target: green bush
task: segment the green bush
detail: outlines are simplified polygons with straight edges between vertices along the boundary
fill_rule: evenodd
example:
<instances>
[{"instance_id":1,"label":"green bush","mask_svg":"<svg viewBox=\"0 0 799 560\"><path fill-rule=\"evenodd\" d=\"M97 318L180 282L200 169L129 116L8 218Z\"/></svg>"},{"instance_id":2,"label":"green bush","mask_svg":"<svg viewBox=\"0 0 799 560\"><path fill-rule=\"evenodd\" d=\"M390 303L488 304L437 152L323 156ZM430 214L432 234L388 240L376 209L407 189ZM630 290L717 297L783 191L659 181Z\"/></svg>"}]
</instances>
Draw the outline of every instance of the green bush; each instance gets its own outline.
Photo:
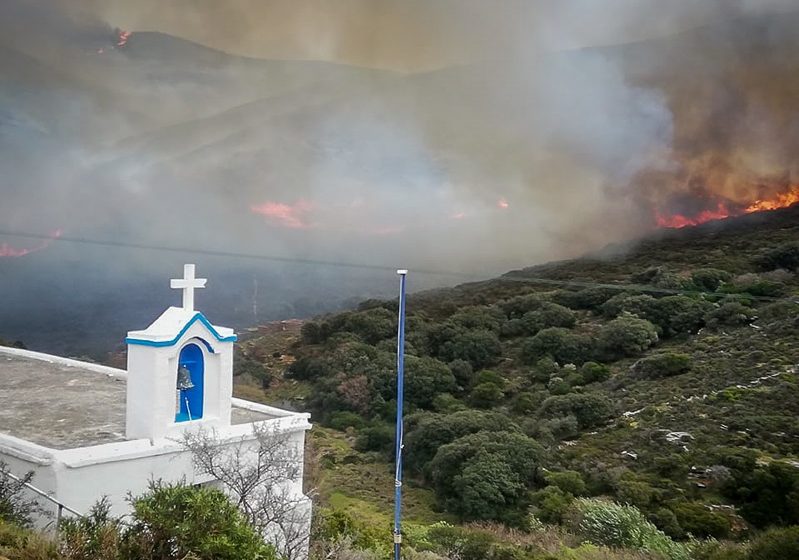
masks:
<instances>
[{"instance_id":1,"label":"green bush","mask_svg":"<svg viewBox=\"0 0 799 560\"><path fill-rule=\"evenodd\" d=\"M778 560L799 559L799 526L784 528L776 528L766 532L758 537L753 541L749 555L747 560Z\"/></svg>"},{"instance_id":2,"label":"green bush","mask_svg":"<svg viewBox=\"0 0 799 560\"><path fill-rule=\"evenodd\" d=\"M725 483L722 489L727 496L740 504L739 512L742 517L757 527L764 528L773 525L799 525L799 470L790 464L775 461L765 466L752 468L748 465L735 470L732 478Z\"/></svg>"},{"instance_id":3,"label":"green bush","mask_svg":"<svg viewBox=\"0 0 799 560\"><path fill-rule=\"evenodd\" d=\"M793 271L799 269L799 242L789 242L766 251L755 259L755 263L761 270L768 271L778 269L792 270Z\"/></svg>"},{"instance_id":4,"label":"green bush","mask_svg":"<svg viewBox=\"0 0 799 560\"><path fill-rule=\"evenodd\" d=\"M482 432L467 435L439 448L429 467L430 475L437 498L446 509L466 519L482 520L517 521L522 517L527 485L532 484L540 461L543 456L543 449L536 441L520 433L508 432Z\"/></svg>"},{"instance_id":5,"label":"green bush","mask_svg":"<svg viewBox=\"0 0 799 560\"><path fill-rule=\"evenodd\" d=\"M541 521L552 524L561 523L571 504L575 496L554 485L550 485L532 494L532 499L534 506L531 513Z\"/></svg>"},{"instance_id":6,"label":"green bush","mask_svg":"<svg viewBox=\"0 0 799 560\"><path fill-rule=\"evenodd\" d=\"M60 552L65 559L72 560L115 560L121 556L120 545L123 537L124 525L120 519L113 518L110 514L110 507L107 500L103 499L92 507L87 516L79 518L65 518L60 528Z\"/></svg>"},{"instance_id":7,"label":"green bush","mask_svg":"<svg viewBox=\"0 0 799 560\"><path fill-rule=\"evenodd\" d=\"M518 431L518 427L505 415L497 412L470 410L465 410L447 414L425 414L409 419L405 440L407 450L406 463L409 469L420 472L435 455L440 447L468 434L479 432Z\"/></svg>"},{"instance_id":8,"label":"green bush","mask_svg":"<svg viewBox=\"0 0 799 560\"><path fill-rule=\"evenodd\" d=\"M712 268L695 269L691 275L691 280L697 289L703 291L715 292L722 284L730 280L732 276L728 271Z\"/></svg>"},{"instance_id":9,"label":"green bush","mask_svg":"<svg viewBox=\"0 0 799 560\"><path fill-rule=\"evenodd\" d=\"M566 471L552 471L547 473L544 477L549 485L555 486L568 493L574 496L581 496L585 494L587 490L586 485L580 473L576 471L564 470Z\"/></svg>"},{"instance_id":10,"label":"green bush","mask_svg":"<svg viewBox=\"0 0 799 560\"><path fill-rule=\"evenodd\" d=\"M572 309L583 309L598 310L601 305L615 295L618 294L618 290L610 288L599 287L597 288L588 288L577 291L572 291L562 290L555 293L553 297L554 301L559 304Z\"/></svg>"},{"instance_id":11,"label":"green bush","mask_svg":"<svg viewBox=\"0 0 799 560\"><path fill-rule=\"evenodd\" d=\"M597 499L580 498L575 500L571 510L567 516L568 525L575 532L595 544L624 548L632 548L662 555L671 560L692 560L691 547L673 541L644 517L637 508Z\"/></svg>"},{"instance_id":12,"label":"green bush","mask_svg":"<svg viewBox=\"0 0 799 560\"><path fill-rule=\"evenodd\" d=\"M472 385L474 381L474 370L471 364L467 361L461 359L457 359L450 362L448 365L459 387L465 389L469 389Z\"/></svg>"},{"instance_id":13,"label":"green bush","mask_svg":"<svg viewBox=\"0 0 799 560\"><path fill-rule=\"evenodd\" d=\"M580 373L582 380L582 384L588 384L596 382L601 382L607 380L610 376L610 369L608 366L594 362L585 362L580 369Z\"/></svg>"},{"instance_id":14,"label":"green bush","mask_svg":"<svg viewBox=\"0 0 799 560\"><path fill-rule=\"evenodd\" d=\"M674 295L661 298L657 300L652 321L661 328L664 336L695 333L704 326L704 317L712 308L711 304L703 300L681 295Z\"/></svg>"},{"instance_id":15,"label":"green bush","mask_svg":"<svg viewBox=\"0 0 799 560\"><path fill-rule=\"evenodd\" d=\"M729 535L731 528L730 520L726 516L710 511L702 504L693 502L685 502L674 505L672 508L681 527L685 531L696 537L704 538L711 537L719 539L723 539Z\"/></svg>"},{"instance_id":16,"label":"green bush","mask_svg":"<svg viewBox=\"0 0 799 560\"><path fill-rule=\"evenodd\" d=\"M627 313L608 323L600 332L598 339L598 346L601 353L608 359L612 360L637 355L655 344L658 340L657 330L653 324L646 320L637 318Z\"/></svg>"},{"instance_id":17,"label":"green bush","mask_svg":"<svg viewBox=\"0 0 799 560\"><path fill-rule=\"evenodd\" d=\"M454 391L456 387L456 379L446 364L430 357L424 357L406 356L405 363L405 393L407 402L422 408L430 408L436 396L442 393L448 393ZM392 396L395 389L395 379L389 385Z\"/></svg>"},{"instance_id":18,"label":"green bush","mask_svg":"<svg viewBox=\"0 0 799 560\"><path fill-rule=\"evenodd\" d=\"M649 379L656 379L678 375L685 373L691 369L691 360L688 354L670 353L665 353L655 354L641 359L634 365L633 370L636 374Z\"/></svg>"},{"instance_id":19,"label":"green bush","mask_svg":"<svg viewBox=\"0 0 799 560\"><path fill-rule=\"evenodd\" d=\"M247 523L244 517L221 491L205 487L191 487L152 482L149 493L131 499L133 511L128 529L124 533L121 546L124 558L136 559L151 558L155 559L180 558L213 558L217 560L239 560L244 558L256 560L278 560L274 548L264 543L257 531Z\"/></svg>"},{"instance_id":20,"label":"green bush","mask_svg":"<svg viewBox=\"0 0 799 560\"><path fill-rule=\"evenodd\" d=\"M649 295L624 292L616 295L610 299L601 306L601 311L604 316L612 319L621 315L625 312L638 317L642 319L646 319L655 322L657 315L657 300L653 297Z\"/></svg>"},{"instance_id":21,"label":"green bush","mask_svg":"<svg viewBox=\"0 0 799 560\"><path fill-rule=\"evenodd\" d=\"M450 321L456 325L468 330L480 330L489 331L497 333L500 331L500 326L504 320L504 315L499 309L483 306L474 306L472 307L464 307L450 317Z\"/></svg>"},{"instance_id":22,"label":"green bush","mask_svg":"<svg viewBox=\"0 0 799 560\"><path fill-rule=\"evenodd\" d=\"M571 416L575 417L581 429L590 429L603 424L612 417L614 410L612 404L608 398L598 393L573 393L568 395L552 396L543 401L540 413L544 418L559 418Z\"/></svg>"},{"instance_id":23,"label":"green bush","mask_svg":"<svg viewBox=\"0 0 799 560\"><path fill-rule=\"evenodd\" d=\"M543 358L548 357L557 362L563 364L568 363L581 364L590 359L593 352L591 340L587 337L564 328L554 327L542 330L532 338L526 340L522 345L522 357L526 364L535 364Z\"/></svg>"},{"instance_id":24,"label":"green bush","mask_svg":"<svg viewBox=\"0 0 799 560\"><path fill-rule=\"evenodd\" d=\"M337 430L344 431L351 427L356 429L362 427L364 424L364 419L359 415L353 412L347 411L336 411L331 414L327 423L329 427Z\"/></svg>"},{"instance_id":25,"label":"green bush","mask_svg":"<svg viewBox=\"0 0 799 560\"><path fill-rule=\"evenodd\" d=\"M735 326L749 324L754 317L754 312L751 308L744 305L739 302L727 302L706 314L705 319L706 324L710 327L716 328L720 326Z\"/></svg>"},{"instance_id":26,"label":"green bush","mask_svg":"<svg viewBox=\"0 0 799 560\"><path fill-rule=\"evenodd\" d=\"M379 424L367 427L360 430L355 443L355 448L360 451L377 451L387 453L392 452L395 439L395 428L387 424Z\"/></svg>"},{"instance_id":27,"label":"green bush","mask_svg":"<svg viewBox=\"0 0 799 560\"><path fill-rule=\"evenodd\" d=\"M298 359L289 366L286 376L292 379L303 380L312 380L326 377L331 373L331 369L325 360L310 356L303 356Z\"/></svg>"},{"instance_id":28,"label":"green bush","mask_svg":"<svg viewBox=\"0 0 799 560\"><path fill-rule=\"evenodd\" d=\"M491 382L487 382L476 385L471 392L469 396L469 401L471 405L477 408L482 408L486 409L494 407L504 398L504 394L502 388L496 384Z\"/></svg>"},{"instance_id":29,"label":"green bush","mask_svg":"<svg viewBox=\"0 0 799 560\"><path fill-rule=\"evenodd\" d=\"M476 370L493 365L501 354L502 349L497 335L490 331L482 330L474 330L455 334L452 339L444 343L441 347L438 355L446 361L461 360L468 361Z\"/></svg>"}]
</instances>

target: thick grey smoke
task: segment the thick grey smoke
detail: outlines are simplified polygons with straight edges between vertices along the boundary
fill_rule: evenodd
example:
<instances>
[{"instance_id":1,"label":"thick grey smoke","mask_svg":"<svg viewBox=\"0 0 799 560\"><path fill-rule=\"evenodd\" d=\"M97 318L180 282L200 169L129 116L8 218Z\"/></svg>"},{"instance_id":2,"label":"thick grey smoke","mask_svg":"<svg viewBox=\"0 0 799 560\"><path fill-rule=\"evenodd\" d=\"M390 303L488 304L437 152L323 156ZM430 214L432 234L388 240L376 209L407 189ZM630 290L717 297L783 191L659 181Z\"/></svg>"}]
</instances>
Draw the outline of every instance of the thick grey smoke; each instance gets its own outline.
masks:
<instances>
[{"instance_id":1,"label":"thick grey smoke","mask_svg":"<svg viewBox=\"0 0 799 560\"><path fill-rule=\"evenodd\" d=\"M0 9L0 223L5 230L48 232L145 244L490 273L575 254L650 230L655 212L690 212L715 203L719 196L744 205L758 193L786 187L796 173L794 155L799 147L796 88L798 13L776 14L799 6L788 0L586 0L533 2L520 0L176 0L166 3L153 0L6 0ZM79 260L95 254L91 248L71 245L65 249ZM155 256L132 254L119 260L152 265ZM39 242L3 237L0 243L21 245Z\"/></svg>"}]
</instances>

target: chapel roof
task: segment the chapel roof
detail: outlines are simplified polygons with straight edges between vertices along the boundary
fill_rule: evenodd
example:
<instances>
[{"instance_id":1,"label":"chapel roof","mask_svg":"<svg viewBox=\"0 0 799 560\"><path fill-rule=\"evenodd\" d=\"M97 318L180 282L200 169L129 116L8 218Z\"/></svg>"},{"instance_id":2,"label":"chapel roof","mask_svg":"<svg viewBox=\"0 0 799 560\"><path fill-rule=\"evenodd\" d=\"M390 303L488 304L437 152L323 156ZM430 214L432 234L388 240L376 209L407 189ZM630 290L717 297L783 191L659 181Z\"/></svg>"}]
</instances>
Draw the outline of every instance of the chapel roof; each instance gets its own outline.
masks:
<instances>
[{"instance_id":1,"label":"chapel roof","mask_svg":"<svg viewBox=\"0 0 799 560\"><path fill-rule=\"evenodd\" d=\"M49 362L46 355L13 351L0 346L0 432L40 445L56 449L66 449L125 441L126 383L124 371L76 361L68 362L58 357ZM243 424L274 418L267 414L238 406L233 402L231 424Z\"/></svg>"}]
</instances>

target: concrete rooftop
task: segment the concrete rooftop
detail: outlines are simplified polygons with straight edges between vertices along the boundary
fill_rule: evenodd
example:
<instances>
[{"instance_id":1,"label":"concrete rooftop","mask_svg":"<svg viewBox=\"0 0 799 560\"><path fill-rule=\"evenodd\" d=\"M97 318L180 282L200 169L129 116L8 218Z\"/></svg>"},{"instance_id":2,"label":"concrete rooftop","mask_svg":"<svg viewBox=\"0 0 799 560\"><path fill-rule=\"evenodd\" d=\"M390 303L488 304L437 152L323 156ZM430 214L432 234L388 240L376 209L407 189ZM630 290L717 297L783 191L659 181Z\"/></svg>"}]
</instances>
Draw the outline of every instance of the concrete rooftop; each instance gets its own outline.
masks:
<instances>
[{"instance_id":1,"label":"concrete rooftop","mask_svg":"<svg viewBox=\"0 0 799 560\"><path fill-rule=\"evenodd\" d=\"M0 353L0 432L50 448L67 449L121 441L125 441L126 380L118 377L81 368L24 357ZM269 419L269 415L233 406L232 424L240 424Z\"/></svg>"}]
</instances>

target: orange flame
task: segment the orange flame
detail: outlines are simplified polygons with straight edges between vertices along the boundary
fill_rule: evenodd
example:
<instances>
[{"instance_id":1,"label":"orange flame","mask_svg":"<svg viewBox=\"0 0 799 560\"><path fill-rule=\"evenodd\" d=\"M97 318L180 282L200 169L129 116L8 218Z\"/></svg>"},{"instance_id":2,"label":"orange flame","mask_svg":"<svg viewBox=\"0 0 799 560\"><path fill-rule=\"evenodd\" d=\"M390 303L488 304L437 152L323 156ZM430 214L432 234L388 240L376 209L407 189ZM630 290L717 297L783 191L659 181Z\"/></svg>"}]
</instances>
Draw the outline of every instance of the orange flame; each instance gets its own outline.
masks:
<instances>
[{"instance_id":1,"label":"orange flame","mask_svg":"<svg viewBox=\"0 0 799 560\"><path fill-rule=\"evenodd\" d=\"M116 46L118 48L124 47L127 43L129 39L132 34L132 32L122 30L118 30Z\"/></svg>"},{"instance_id":2,"label":"orange flame","mask_svg":"<svg viewBox=\"0 0 799 560\"><path fill-rule=\"evenodd\" d=\"M786 192L780 193L771 198L757 200L745 207L731 207L729 202L719 201L715 209L704 210L695 215L689 216L681 214L665 215L657 211L655 213L655 220L658 227L669 228L680 228L698 225L709 221L722 219L756 212L784 208L799 203L799 185L796 185Z\"/></svg>"},{"instance_id":3,"label":"orange flame","mask_svg":"<svg viewBox=\"0 0 799 560\"><path fill-rule=\"evenodd\" d=\"M293 229L305 229L312 226L306 221L306 216L312 208L312 205L306 201L301 199L293 204L286 204L277 202L269 201L259 205L255 205L251 206L251 212L264 216L271 222L277 225Z\"/></svg>"},{"instance_id":4,"label":"orange flame","mask_svg":"<svg viewBox=\"0 0 799 560\"><path fill-rule=\"evenodd\" d=\"M59 229L50 234L50 238L44 240L36 246L29 248L19 248L12 246L5 242L0 243L0 258L7 257L20 257L39 251L46 249L55 240L61 237L63 231Z\"/></svg>"}]
</instances>

